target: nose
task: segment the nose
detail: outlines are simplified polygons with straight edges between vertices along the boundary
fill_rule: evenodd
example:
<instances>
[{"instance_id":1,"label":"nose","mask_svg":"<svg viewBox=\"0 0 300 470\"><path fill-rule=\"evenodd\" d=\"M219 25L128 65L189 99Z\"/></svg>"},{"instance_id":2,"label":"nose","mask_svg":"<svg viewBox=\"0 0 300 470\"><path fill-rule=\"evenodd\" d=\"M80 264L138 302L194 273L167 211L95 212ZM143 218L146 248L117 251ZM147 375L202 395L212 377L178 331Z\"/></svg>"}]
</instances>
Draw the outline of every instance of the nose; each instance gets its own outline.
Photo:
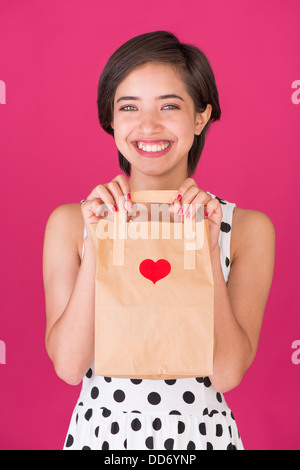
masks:
<instances>
[{"instance_id":1,"label":"nose","mask_svg":"<svg viewBox=\"0 0 300 470\"><path fill-rule=\"evenodd\" d=\"M156 133L161 132L162 128L163 127L158 115L154 112L148 111L150 112L146 112L141 116L140 117L139 128L140 132L144 134L145 135L151 135Z\"/></svg>"}]
</instances>

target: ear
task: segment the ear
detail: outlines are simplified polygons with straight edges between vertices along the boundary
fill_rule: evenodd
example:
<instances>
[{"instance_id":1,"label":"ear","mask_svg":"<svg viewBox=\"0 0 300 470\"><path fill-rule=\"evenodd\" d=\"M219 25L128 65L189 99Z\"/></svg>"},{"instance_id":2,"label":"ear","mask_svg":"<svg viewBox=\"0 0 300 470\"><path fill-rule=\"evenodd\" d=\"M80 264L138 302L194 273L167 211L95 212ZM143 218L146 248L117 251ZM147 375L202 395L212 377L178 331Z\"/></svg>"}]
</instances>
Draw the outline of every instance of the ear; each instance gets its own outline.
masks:
<instances>
[{"instance_id":1,"label":"ear","mask_svg":"<svg viewBox=\"0 0 300 470\"><path fill-rule=\"evenodd\" d=\"M212 110L212 106L209 104L207 104L205 111L201 113L196 113L195 131L193 132L197 135L200 135L203 129L209 120L211 115Z\"/></svg>"}]
</instances>

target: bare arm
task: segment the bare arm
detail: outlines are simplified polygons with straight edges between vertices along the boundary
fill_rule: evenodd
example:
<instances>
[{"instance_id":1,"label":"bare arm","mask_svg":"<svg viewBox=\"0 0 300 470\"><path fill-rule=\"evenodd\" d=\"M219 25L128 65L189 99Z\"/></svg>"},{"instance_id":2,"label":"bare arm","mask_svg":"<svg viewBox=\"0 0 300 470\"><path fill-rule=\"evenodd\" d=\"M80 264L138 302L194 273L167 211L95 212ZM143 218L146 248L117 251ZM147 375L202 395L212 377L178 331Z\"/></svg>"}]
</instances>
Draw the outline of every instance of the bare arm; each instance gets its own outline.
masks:
<instances>
[{"instance_id":1,"label":"bare arm","mask_svg":"<svg viewBox=\"0 0 300 470\"><path fill-rule=\"evenodd\" d=\"M84 239L84 256L81 263L78 252L78 231L83 238L83 221L80 209L74 205L61 206L54 210L49 219L46 227L44 244L43 265L44 282L47 318L46 339L46 349L54 365L57 375L68 383L75 385L81 381L93 361L94 337L94 293L95 257L92 244L90 239Z\"/></svg>"},{"instance_id":2,"label":"bare arm","mask_svg":"<svg viewBox=\"0 0 300 470\"><path fill-rule=\"evenodd\" d=\"M272 280L274 266L275 236L273 224L267 216L261 212L235 209L232 227L232 235L236 250L232 261L230 274L227 286L226 286L222 272L220 261L220 252L218 248L212 252L212 260L215 288L215 328L217 341L213 375L210 379L215 389L221 392L229 391L240 383L244 374L254 359L257 350L259 337L265 308Z\"/></svg>"},{"instance_id":3,"label":"bare arm","mask_svg":"<svg viewBox=\"0 0 300 470\"><path fill-rule=\"evenodd\" d=\"M47 318L46 337L46 349L53 363L57 375L67 383L75 385L81 381L94 359L94 323L95 301L95 280L96 260L89 224L98 222L102 203L111 208L123 204L125 197L130 191L129 185L124 175L118 175L115 179L105 185L98 185L91 193L83 204L69 204L59 207L53 211L48 220L45 233L43 256L43 272ZM80 257L84 228L84 224L87 228L87 236L84 241L84 255L82 261ZM125 202L128 211L132 205L129 200Z\"/></svg>"}]
</instances>

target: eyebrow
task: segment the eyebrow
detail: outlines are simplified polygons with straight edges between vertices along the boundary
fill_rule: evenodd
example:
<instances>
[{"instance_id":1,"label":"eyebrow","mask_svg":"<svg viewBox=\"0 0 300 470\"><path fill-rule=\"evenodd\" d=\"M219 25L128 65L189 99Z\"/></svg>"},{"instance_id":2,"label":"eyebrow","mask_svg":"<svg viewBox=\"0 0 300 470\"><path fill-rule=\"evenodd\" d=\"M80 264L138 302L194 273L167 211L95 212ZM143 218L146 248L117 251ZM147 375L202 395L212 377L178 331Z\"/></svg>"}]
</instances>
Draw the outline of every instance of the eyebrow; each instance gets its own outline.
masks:
<instances>
[{"instance_id":1,"label":"eyebrow","mask_svg":"<svg viewBox=\"0 0 300 470\"><path fill-rule=\"evenodd\" d=\"M162 95L155 98L157 100L174 98L181 99L179 100L184 101L184 99L178 95L174 94L165 94L167 95ZM123 96L125 97L121 97L115 102L117 103L120 101L140 100L141 100L141 98L133 96Z\"/></svg>"}]
</instances>

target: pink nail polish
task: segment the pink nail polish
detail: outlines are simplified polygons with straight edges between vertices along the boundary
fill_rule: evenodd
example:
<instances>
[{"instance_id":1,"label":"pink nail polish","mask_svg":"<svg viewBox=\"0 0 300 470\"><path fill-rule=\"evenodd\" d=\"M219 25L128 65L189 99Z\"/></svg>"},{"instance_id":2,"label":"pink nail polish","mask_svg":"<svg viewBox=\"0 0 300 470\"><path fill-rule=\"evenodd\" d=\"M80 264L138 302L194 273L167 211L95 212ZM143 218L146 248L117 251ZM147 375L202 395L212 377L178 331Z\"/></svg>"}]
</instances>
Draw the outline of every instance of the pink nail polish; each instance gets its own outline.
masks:
<instances>
[{"instance_id":1,"label":"pink nail polish","mask_svg":"<svg viewBox=\"0 0 300 470\"><path fill-rule=\"evenodd\" d=\"M178 212L179 215L182 215L183 213L183 208L181 207Z\"/></svg>"},{"instance_id":2,"label":"pink nail polish","mask_svg":"<svg viewBox=\"0 0 300 470\"><path fill-rule=\"evenodd\" d=\"M131 197L130 193L127 193L126 198L127 200L131 200Z\"/></svg>"},{"instance_id":3,"label":"pink nail polish","mask_svg":"<svg viewBox=\"0 0 300 470\"><path fill-rule=\"evenodd\" d=\"M177 199L179 202L182 198L182 195L180 194L178 194Z\"/></svg>"},{"instance_id":4,"label":"pink nail polish","mask_svg":"<svg viewBox=\"0 0 300 470\"><path fill-rule=\"evenodd\" d=\"M116 212L117 210L116 206L114 204L113 206L113 211Z\"/></svg>"},{"instance_id":5,"label":"pink nail polish","mask_svg":"<svg viewBox=\"0 0 300 470\"><path fill-rule=\"evenodd\" d=\"M206 210L205 214L206 218L208 216L208 212Z\"/></svg>"},{"instance_id":6,"label":"pink nail polish","mask_svg":"<svg viewBox=\"0 0 300 470\"><path fill-rule=\"evenodd\" d=\"M189 210L187 214L186 213L186 218L190 218L191 214Z\"/></svg>"}]
</instances>

